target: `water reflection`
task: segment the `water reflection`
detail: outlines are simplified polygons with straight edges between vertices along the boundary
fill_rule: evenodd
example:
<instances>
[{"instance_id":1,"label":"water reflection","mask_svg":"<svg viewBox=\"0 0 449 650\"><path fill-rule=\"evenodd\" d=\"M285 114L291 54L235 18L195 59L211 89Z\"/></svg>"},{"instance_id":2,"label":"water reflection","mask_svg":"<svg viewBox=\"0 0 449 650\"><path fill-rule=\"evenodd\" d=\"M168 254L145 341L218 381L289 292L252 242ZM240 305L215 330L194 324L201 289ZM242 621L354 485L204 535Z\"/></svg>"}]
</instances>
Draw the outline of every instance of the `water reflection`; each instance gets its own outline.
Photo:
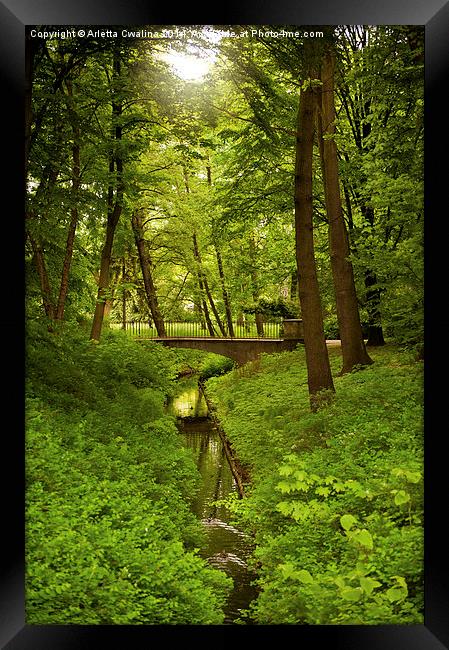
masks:
<instances>
[{"instance_id":1,"label":"water reflection","mask_svg":"<svg viewBox=\"0 0 449 650\"><path fill-rule=\"evenodd\" d=\"M251 550L251 541L249 537L230 523L230 512L221 504L217 505L216 501L222 499L238 489L228 463L220 436L214 428L212 421L207 418L208 409L204 397L195 379L180 381L180 391L167 406L168 412L177 416L179 429L183 434L185 445L192 451L202 478L200 489L192 503L192 509L202 521L206 531L206 542L199 554L208 560L210 564L224 571L234 579L234 589L229 599L226 611L225 623L233 623L248 606L249 602L256 597L256 589L249 584L254 578L247 566L247 560Z\"/></svg>"},{"instance_id":2,"label":"water reflection","mask_svg":"<svg viewBox=\"0 0 449 650\"><path fill-rule=\"evenodd\" d=\"M184 385L182 392L172 398L167 407L168 412L171 414L181 418L190 417L206 417L208 413L208 408L203 394L199 389L198 384L190 379L191 380L183 380Z\"/></svg>"}]
</instances>

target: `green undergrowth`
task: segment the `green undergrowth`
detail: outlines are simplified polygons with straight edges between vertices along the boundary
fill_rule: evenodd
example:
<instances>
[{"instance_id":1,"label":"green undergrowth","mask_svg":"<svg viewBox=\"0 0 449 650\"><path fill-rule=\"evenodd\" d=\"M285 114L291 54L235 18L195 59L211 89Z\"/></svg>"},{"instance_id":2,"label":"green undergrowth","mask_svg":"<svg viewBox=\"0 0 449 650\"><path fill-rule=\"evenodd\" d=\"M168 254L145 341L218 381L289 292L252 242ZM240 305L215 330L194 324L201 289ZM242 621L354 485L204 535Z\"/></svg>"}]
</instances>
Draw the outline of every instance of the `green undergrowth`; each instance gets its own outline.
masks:
<instances>
[{"instance_id":1,"label":"green undergrowth","mask_svg":"<svg viewBox=\"0 0 449 650\"><path fill-rule=\"evenodd\" d=\"M189 504L199 487L200 478L192 457L183 446L173 419L164 413L164 401L173 389L173 380L180 370L177 354L155 343L144 345L134 342L121 333L105 333L99 345L89 342L82 331L67 324L61 332L50 334L41 326L31 323L27 331L26 388L26 612L28 624L217 624L223 622L223 607L232 582L223 573L209 566L197 553L204 533Z\"/></svg>"},{"instance_id":2,"label":"green undergrowth","mask_svg":"<svg viewBox=\"0 0 449 650\"><path fill-rule=\"evenodd\" d=\"M244 500L230 499L228 503L238 524L254 534L256 547L252 562L258 573L259 598L252 605L252 617L260 624L422 624L423 616L423 390L422 363L391 345L369 351L375 364L340 377L341 353L338 348L329 350L336 392L333 402L314 413L310 411L304 350L268 356L206 383L206 389L217 410L217 415L241 463L248 469L251 479Z\"/></svg>"},{"instance_id":3,"label":"green undergrowth","mask_svg":"<svg viewBox=\"0 0 449 650\"><path fill-rule=\"evenodd\" d=\"M214 376L220 376L227 373L234 368L235 363L232 359L213 353L191 349L186 349L178 348L176 352L180 366L180 370L181 374L193 373L198 376L199 381L204 381Z\"/></svg>"}]
</instances>

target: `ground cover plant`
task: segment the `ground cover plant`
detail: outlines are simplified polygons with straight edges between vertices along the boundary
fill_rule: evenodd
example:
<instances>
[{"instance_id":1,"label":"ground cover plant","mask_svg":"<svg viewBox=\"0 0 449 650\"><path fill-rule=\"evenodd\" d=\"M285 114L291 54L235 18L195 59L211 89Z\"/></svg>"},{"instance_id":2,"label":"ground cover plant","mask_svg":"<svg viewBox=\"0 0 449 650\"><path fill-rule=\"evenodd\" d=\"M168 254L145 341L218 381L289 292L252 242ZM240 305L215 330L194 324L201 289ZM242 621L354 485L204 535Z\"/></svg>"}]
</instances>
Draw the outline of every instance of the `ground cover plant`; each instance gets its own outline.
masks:
<instances>
[{"instance_id":1,"label":"ground cover plant","mask_svg":"<svg viewBox=\"0 0 449 650\"><path fill-rule=\"evenodd\" d=\"M193 460L182 445L173 420L164 414L163 404L177 370L176 354L156 344L145 348L119 334L110 334L98 345L87 342L84 332L66 327L62 334L49 334L44 327L31 325L32 337L27 353L26 462L26 600L27 622L33 624L217 624L223 621L222 609L229 587L229 579L221 572L208 566L194 550L201 544L202 529L190 510L189 503L198 486L198 474Z\"/></svg>"},{"instance_id":2,"label":"ground cover plant","mask_svg":"<svg viewBox=\"0 0 449 650\"><path fill-rule=\"evenodd\" d=\"M414 624L423 622L423 551L422 364L409 353L390 345L372 352L375 363L365 369L335 377L336 395L332 403L311 414L308 404L307 382L303 350L269 357L206 383L208 396L214 401L220 421L240 461L246 465L251 477L244 500L229 500L237 521L255 535L256 549L253 560L259 574L260 595L253 605L253 615L259 624ZM329 352L335 371L341 359L337 348Z\"/></svg>"}]
</instances>

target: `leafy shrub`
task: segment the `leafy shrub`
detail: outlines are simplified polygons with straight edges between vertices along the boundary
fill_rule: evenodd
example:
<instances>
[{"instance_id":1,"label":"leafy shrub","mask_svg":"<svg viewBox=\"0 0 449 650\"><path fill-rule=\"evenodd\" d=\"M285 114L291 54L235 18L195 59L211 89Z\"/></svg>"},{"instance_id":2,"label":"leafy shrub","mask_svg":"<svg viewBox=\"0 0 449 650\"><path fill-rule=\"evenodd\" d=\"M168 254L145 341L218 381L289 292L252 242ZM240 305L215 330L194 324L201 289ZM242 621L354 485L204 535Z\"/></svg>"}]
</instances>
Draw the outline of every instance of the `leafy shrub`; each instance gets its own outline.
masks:
<instances>
[{"instance_id":1,"label":"leafy shrub","mask_svg":"<svg viewBox=\"0 0 449 650\"><path fill-rule=\"evenodd\" d=\"M205 533L188 503L199 487L199 475L192 457L182 444L173 419L164 413L163 402L176 372L176 358L172 351L156 345L144 347L120 335L106 335L101 343L93 346L74 328L67 326L59 334L50 334L36 324L29 327L27 358L26 448L26 601L27 621L32 624L217 624L223 622L223 607L232 582L222 572L212 568L196 554Z\"/></svg>"},{"instance_id":2,"label":"leafy shrub","mask_svg":"<svg viewBox=\"0 0 449 650\"><path fill-rule=\"evenodd\" d=\"M308 404L307 377L303 350L262 358L255 373L234 373L207 381L206 387L237 456L250 470L252 482L244 502L231 499L228 504L240 524L254 533L256 542L253 563L259 570L260 595L253 605L253 615L259 624L305 623L310 624L422 624L423 598L423 510L422 367L412 357L390 346L374 352L376 363L364 370L335 378L336 396L331 405L311 414ZM340 354L335 349L330 355L333 369L340 366Z\"/></svg>"},{"instance_id":3,"label":"leafy shrub","mask_svg":"<svg viewBox=\"0 0 449 650\"><path fill-rule=\"evenodd\" d=\"M211 353L207 353L203 358L199 370L199 379L204 381L214 376L220 376L230 371L234 368L235 364L233 360L227 357Z\"/></svg>"}]
</instances>

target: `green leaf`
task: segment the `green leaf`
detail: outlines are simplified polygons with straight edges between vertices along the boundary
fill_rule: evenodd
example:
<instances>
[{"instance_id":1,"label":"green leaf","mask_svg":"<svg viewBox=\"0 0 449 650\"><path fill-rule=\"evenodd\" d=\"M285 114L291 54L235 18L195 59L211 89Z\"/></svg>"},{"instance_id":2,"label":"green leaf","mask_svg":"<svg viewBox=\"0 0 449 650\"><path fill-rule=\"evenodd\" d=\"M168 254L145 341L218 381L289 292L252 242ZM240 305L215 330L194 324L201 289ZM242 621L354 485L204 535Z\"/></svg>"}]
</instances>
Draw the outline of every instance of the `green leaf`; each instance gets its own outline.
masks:
<instances>
[{"instance_id":1,"label":"green leaf","mask_svg":"<svg viewBox=\"0 0 449 650\"><path fill-rule=\"evenodd\" d=\"M302 569L297 572L297 577L299 581L305 584L311 584L315 581L310 573L310 572L304 569Z\"/></svg>"},{"instance_id":2,"label":"green leaf","mask_svg":"<svg viewBox=\"0 0 449 650\"><path fill-rule=\"evenodd\" d=\"M351 529L356 523L356 519L353 515L348 514L344 515L340 518L340 520L341 526L347 531Z\"/></svg>"},{"instance_id":3,"label":"green leaf","mask_svg":"<svg viewBox=\"0 0 449 650\"><path fill-rule=\"evenodd\" d=\"M348 587L341 590L340 594L343 599L353 602L357 602L362 598L363 594L362 588L360 587L352 588Z\"/></svg>"},{"instance_id":4,"label":"green leaf","mask_svg":"<svg viewBox=\"0 0 449 650\"><path fill-rule=\"evenodd\" d=\"M291 503L292 507L291 515L295 521L298 521L304 517L304 510L306 506L300 502L296 502L292 504Z\"/></svg>"},{"instance_id":5,"label":"green leaf","mask_svg":"<svg viewBox=\"0 0 449 650\"><path fill-rule=\"evenodd\" d=\"M410 495L406 492L403 490L399 490L395 495L394 501L396 505L401 505L406 503L410 501Z\"/></svg>"},{"instance_id":6,"label":"green leaf","mask_svg":"<svg viewBox=\"0 0 449 650\"><path fill-rule=\"evenodd\" d=\"M368 595L370 595L374 589L382 585L381 584L380 582L372 578L368 577L360 577L360 585L364 592Z\"/></svg>"},{"instance_id":7,"label":"green leaf","mask_svg":"<svg viewBox=\"0 0 449 650\"><path fill-rule=\"evenodd\" d=\"M386 593L386 595L387 599L391 602L399 602L405 599L407 595L407 591L401 588L391 587L393 588L388 589Z\"/></svg>"},{"instance_id":8,"label":"green leaf","mask_svg":"<svg viewBox=\"0 0 449 650\"><path fill-rule=\"evenodd\" d=\"M289 476L293 474L294 470L294 469L292 466L288 465L281 465L278 471L280 475L283 476Z\"/></svg>"},{"instance_id":9,"label":"green leaf","mask_svg":"<svg viewBox=\"0 0 449 650\"><path fill-rule=\"evenodd\" d=\"M321 495L325 497L329 496L330 492L331 492L330 488L326 487L318 487L315 491L316 494Z\"/></svg>"},{"instance_id":10,"label":"green leaf","mask_svg":"<svg viewBox=\"0 0 449 650\"><path fill-rule=\"evenodd\" d=\"M293 508L293 504L289 502L284 501L277 503L276 509L280 512L285 515L290 515L292 512Z\"/></svg>"},{"instance_id":11,"label":"green leaf","mask_svg":"<svg viewBox=\"0 0 449 650\"><path fill-rule=\"evenodd\" d=\"M419 472L406 471L405 475L408 482L414 483L418 483L421 479L421 473Z\"/></svg>"},{"instance_id":12,"label":"green leaf","mask_svg":"<svg viewBox=\"0 0 449 650\"><path fill-rule=\"evenodd\" d=\"M369 549L373 549L373 540L371 535L367 529L362 529L357 531L353 535L353 539L362 546Z\"/></svg>"},{"instance_id":13,"label":"green leaf","mask_svg":"<svg viewBox=\"0 0 449 650\"><path fill-rule=\"evenodd\" d=\"M391 588L387 590L386 595L390 602L399 602L405 599L408 594L408 590L406 581L404 577L400 576L392 576L397 582L399 586L395 587L391 587Z\"/></svg>"},{"instance_id":14,"label":"green leaf","mask_svg":"<svg viewBox=\"0 0 449 650\"><path fill-rule=\"evenodd\" d=\"M276 487L280 492L285 493L289 493L294 490L294 488L291 483L289 483L286 481L280 481L276 486Z\"/></svg>"},{"instance_id":15,"label":"green leaf","mask_svg":"<svg viewBox=\"0 0 449 650\"><path fill-rule=\"evenodd\" d=\"M296 576L296 571L295 567L293 563L292 564L291 562L280 565L280 568L282 572L284 578L288 579L289 578L295 578Z\"/></svg>"}]
</instances>

